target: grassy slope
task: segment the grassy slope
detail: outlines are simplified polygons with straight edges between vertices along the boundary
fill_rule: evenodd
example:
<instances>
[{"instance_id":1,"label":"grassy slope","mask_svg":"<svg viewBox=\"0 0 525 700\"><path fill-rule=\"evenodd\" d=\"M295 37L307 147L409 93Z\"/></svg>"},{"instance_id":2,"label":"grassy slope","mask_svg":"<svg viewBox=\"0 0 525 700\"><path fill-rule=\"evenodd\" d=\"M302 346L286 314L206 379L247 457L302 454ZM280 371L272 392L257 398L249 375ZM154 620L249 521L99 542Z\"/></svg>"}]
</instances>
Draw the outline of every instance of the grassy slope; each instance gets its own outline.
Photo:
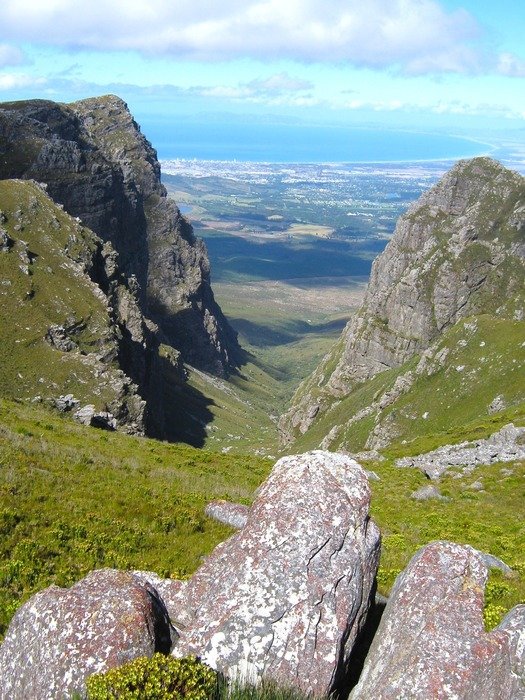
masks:
<instances>
[{"instance_id":1,"label":"grassy slope","mask_svg":"<svg viewBox=\"0 0 525 700\"><path fill-rule=\"evenodd\" d=\"M92 353L103 350L109 339L109 317L104 303L97 296L95 287L65 252L66 247L72 256L94 248L93 234L81 226L53 203L35 183L10 180L0 182L0 206L6 220L1 225L15 244L7 251L0 251L0 327L2 339L0 346L0 383L2 396L31 398L38 394L45 398L71 392L82 401L88 401L101 408L114 397L114 392L104 377L97 376L95 363L90 363L79 352ZM51 324L63 324L70 317L86 325L75 337L80 351L63 353L50 346L43 338ZM26 249L32 262L22 271Z\"/></svg>"},{"instance_id":2,"label":"grassy slope","mask_svg":"<svg viewBox=\"0 0 525 700\"><path fill-rule=\"evenodd\" d=\"M217 299L232 325L238 331L240 343L245 350L245 362L237 373L226 382L189 369L189 388L195 392L182 402L197 419L207 423L205 445L211 449L231 449L236 452L257 451L274 456L278 451L276 422L279 414L284 411L296 386L305 375L312 372L321 357L326 353L338 336L347 318L340 310L331 313L329 297L331 291L321 290L317 296L318 309L307 309L304 297L312 294L311 290L304 291L297 287L278 283L270 288L246 285L240 294L235 284L220 283L216 292ZM360 298L361 286L356 284L355 296ZM182 396L189 393L181 386Z\"/></svg>"},{"instance_id":3,"label":"grassy slope","mask_svg":"<svg viewBox=\"0 0 525 700\"><path fill-rule=\"evenodd\" d=\"M432 349L434 357L444 349L447 353L445 364L430 376L423 374L417 377L410 390L391 405L352 424L347 423L353 415L392 388L397 377L409 371L415 371L420 357L414 358L401 367L386 371L360 386L348 396L340 400L326 398L328 406L305 435L299 437L290 449L299 451L315 448L335 424L342 427L330 446L331 450L340 448L355 451L363 449L367 438L377 422L391 433L400 453L417 454L451 442L485 436L496 430L510 420L525 422L524 382L525 350L525 322L483 315L455 324ZM490 416L487 408L496 396L501 396L508 409Z\"/></svg>"},{"instance_id":4,"label":"grassy slope","mask_svg":"<svg viewBox=\"0 0 525 700\"><path fill-rule=\"evenodd\" d=\"M50 584L69 585L94 568L109 566L152 570L164 575L186 575L197 567L201 558L231 531L204 516L204 507L213 497L249 502L255 489L267 475L271 463L256 457L227 456L197 450L191 447L85 428L44 409L0 400L0 556L0 632L4 629L17 604L34 592Z\"/></svg>"},{"instance_id":5,"label":"grassy slope","mask_svg":"<svg viewBox=\"0 0 525 700\"><path fill-rule=\"evenodd\" d=\"M104 566L147 569L165 576L189 575L209 551L232 531L204 516L204 505L214 497L250 503L255 489L269 473L271 462L252 456L223 455L180 445L85 428L42 408L0 400L0 424L0 629L1 633L19 603L34 592L50 584L69 585L92 569ZM398 571L402 569L419 546L440 537L465 542L503 558L521 573L521 577L496 582L489 592L497 619L502 610L525 598L525 568L524 489L525 463L513 464L511 473L501 471L501 465L478 469L470 478L443 480L442 489L449 502L415 502L409 494L426 480L417 470L392 468L390 460L369 465L382 479L372 482L372 515L380 525L384 540L379 582L381 592L387 593ZM478 492L468 486L480 476L486 489Z\"/></svg>"}]
</instances>

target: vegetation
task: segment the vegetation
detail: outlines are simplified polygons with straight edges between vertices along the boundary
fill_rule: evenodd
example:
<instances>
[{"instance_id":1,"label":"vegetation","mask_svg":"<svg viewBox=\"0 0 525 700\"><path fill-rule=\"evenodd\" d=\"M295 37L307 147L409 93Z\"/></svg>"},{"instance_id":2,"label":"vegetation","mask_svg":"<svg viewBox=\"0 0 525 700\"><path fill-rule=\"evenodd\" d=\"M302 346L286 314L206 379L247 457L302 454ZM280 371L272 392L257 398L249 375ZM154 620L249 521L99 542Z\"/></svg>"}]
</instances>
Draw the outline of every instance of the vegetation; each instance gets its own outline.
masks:
<instances>
[{"instance_id":1,"label":"vegetation","mask_svg":"<svg viewBox=\"0 0 525 700\"><path fill-rule=\"evenodd\" d=\"M12 241L9 250L0 252L0 325L2 336L0 347L0 383L2 396L14 398L32 398L38 395L44 399L70 393L80 400L95 404L97 409L103 409L115 399L116 391L112 385L113 373L100 376L96 363L85 360L88 353L110 353L115 342L111 334L109 314L98 289L81 271L83 264L90 260L95 246L96 236L55 205L35 182L0 181L0 197L2 212L2 226ZM58 361L56 351L44 338L51 325L74 325L78 352L62 353Z\"/></svg>"},{"instance_id":2,"label":"vegetation","mask_svg":"<svg viewBox=\"0 0 525 700\"><path fill-rule=\"evenodd\" d=\"M51 584L69 586L95 568L109 567L152 570L166 577L185 577L196 569L202 557L233 531L203 515L205 506L213 497L249 503L254 490L269 472L271 464L262 458L204 452L184 445L170 444L82 427L42 408L0 399L0 634L4 633L11 616L19 605L35 592Z\"/></svg>"},{"instance_id":3,"label":"vegetation","mask_svg":"<svg viewBox=\"0 0 525 700\"><path fill-rule=\"evenodd\" d=\"M211 668L191 657L179 659L157 653L151 658L142 657L104 673L91 676L87 681L88 700L183 700L210 700L217 690L217 675Z\"/></svg>"},{"instance_id":4,"label":"vegetation","mask_svg":"<svg viewBox=\"0 0 525 700\"><path fill-rule=\"evenodd\" d=\"M371 481L372 495L371 514L382 531L382 550L378 581L379 591L387 595L397 576L405 567L418 549L433 540L447 540L469 545L500 558L514 570L513 576L505 578L499 571L492 572L486 591L486 610L485 621L489 628L499 623L504 613L516 604L525 601L525 462L478 467L468 476L450 475L442 477L439 487L441 492L448 500L417 501L411 498L411 493L428 482L425 476L416 469L394 467L389 459L383 462L370 462L367 467L374 470L381 480ZM471 485L480 480L484 488L475 491Z\"/></svg>"},{"instance_id":5,"label":"vegetation","mask_svg":"<svg viewBox=\"0 0 525 700\"><path fill-rule=\"evenodd\" d=\"M432 349L427 370L416 373L420 357L415 357L400 367L388 370L360 385L342 400L323 394L321 376L327 377L343 347L337 348L314 376L299 388L294 398L296 404L307 391L325 404L315 423L304 436L299 435L291 448L295 451L303 451L318 445L334 426L340 426L337 435L330 444L330 449L344 449L358 451L364 448L372 430L379 424L389 433L392 443L387 452L393 456L419 454L445 444L486 437L511 420L520 425L525 424L525 407L522 376L525 365L525 322L485 314L461 321L444 333ZM397 378L409 372L416 374L412 386L387 407L378 407L359 420L353 420L353 416L392 389ZM499 396L505 410L489 413L489 406ZM439 363L439 355L446 357Z\"/></svg>"},{"instance_id":6,"label":"vegetation","mask_svg":"<svg viewBox=\"0 0 525 700\"><path fill-rule=\"evenodd\" d=\"M228 681L203 663L192 657L178 659L157 653L151 658L142 657L104 673L91 676L87 681L87 700L177 700L181 699L192 700L307 700L307 696L299 690L277 685L265 679L257 686L235 681Z\"/></svg>"},{"instance_id":7,"label":"vegetation","mask_svg":"<svg viewBox=\"0 0 525 700\"><path fill-rule=\"evenodd\" d=\"M0 399L0 631L2 635L17 607L35 592L53 583L68 587L94 568L111 567L156 571L161 577L187 577L197 568L202 557L233 531L203 515L206 503L215 497L250 504L255 489L269 473L271 461L253 456L215 453L180 445L85 428L43 408ZM366 466L380 475L380 481L372 481L372 514L384 534L378 589L387 595L396 577L419 547L435 539L448 539L473 546L503 559L517 571L514 577L500 580L501 585L487 589L492 623L517 602L525 600L525 534L524 489L525 463L481 467L465 478L444 477L440 489L449 501L417 502L409 495L427 480L418 470L394 468L391 457L382 462L371 462ZM470 485L481 478L484 490L472 490Z\"/></svg>"}]
</instances>

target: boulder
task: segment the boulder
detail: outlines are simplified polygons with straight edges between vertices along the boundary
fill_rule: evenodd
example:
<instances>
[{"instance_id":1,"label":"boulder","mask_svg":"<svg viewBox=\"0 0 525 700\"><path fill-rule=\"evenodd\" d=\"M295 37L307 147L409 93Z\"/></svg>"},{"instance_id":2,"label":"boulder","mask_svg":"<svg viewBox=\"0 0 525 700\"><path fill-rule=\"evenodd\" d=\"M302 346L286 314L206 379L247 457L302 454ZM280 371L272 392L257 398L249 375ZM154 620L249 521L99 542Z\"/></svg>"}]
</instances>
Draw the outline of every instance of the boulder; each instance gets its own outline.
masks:
<instances>
[{"instance_id":1,"label":"boulder","mask_svg":"<svg viewBox=\"0 0 525 700\"><path fill-rule=\"evenodd\" d=\"M103 411L97 412L93 404L89 404L80 408L73 414L73 418L78 422L84 425L109 430L115 430L117 426L117 422L113 414Z\"/></svg>"},{"instance_id":2,"label":"boulder","mask_svg":"<svg viewBox=\"0 0 525 700\"><path fill-rule=\"evenodd\" d=\"M363 624L372 598L380 547L380 531L369 517L370 491L366 474L359 464L345 455L316 451L304 455L284 457L276 463L269 477L259 490L244 528L216 548L188 583L180 599L179 615L186 627L172 653L177 656L196 654L213 667L233 677L254 682L264 676L316 695L327 694L335 688L347 670L353 645Z\"/></svg>"},{"instance_id":3,"label":"boulder","mask_svg":"<svg viewBox=\"0 0 525 700\"><path fill-rule=\"evenodd\" d=\"M516 700L525 697L522 673L525 660L525 606L516 607L494 631L485 632L483 621L484 591L488 570L481 554L470 547L447 542L433 542L419 551L396 581L365 663L359 682L350 695L351 700L397 700L404 698L414 700L444 699L477 700L481 699Z\"/></svg>"},{"instance_id":4,"label":"boulder","mask_svg":"<svg viewBox=\"0 0 525 700\"><path fill-rule=\"evenodd\" d=\"M103 672L140 656L151 656L156 651L169 652L172 643L171 628L166 610L155 589L128 573L107 569L94 571L69 589L52 586L34 595L14 616L0 650L0 700L61 700L76 692L85 698L85 678L94 673Z\"/></svg>"},{"instance_id":5,"label":"boulder","mask_svg":"<svg viewBox=\"0 0 525 700\"><path fill-rule=\"evenodd\" d=\"M48 328L44 339L53 347L63 352L69 352L77 348L78 346L70 337L65 327L60 325L53 325Z\"/></svg>"},{"instance_id":6,"label":"boulder","mask_svg":"<svg viewBox=\"0 0 525 700\"><path fill-rule=\"evenodd\" d=\"M53 402L56 408L61 412L66 412L76 408L79 406L80 401L71 394L66 394L54 399Z\"/></svg>"},{"instance_id":7,"label":"boulder","mask_svg":"<svg viewBox=\"0 0 525 700\"><path fill-rule=\"evenodd\" d=\"M440 500L445 501L450 500L443 496L439 490L435 485L428 484L428 485L423 486L411 493L411 498L415 500L421 501L432 500Z\"/></svg>"},{"instance_id":8,"label":"boulder","mask_svg":"<svg viewBox=\"0 0 525 700\"><path fill-rule=\"evenodd\" d=\"M205 514L209 517L214 519L222 523L241 530L247 522L249 511L249 507L242 504L234 503L223 500L213 500L205 507Z\"/></svg>"}]
</instances>

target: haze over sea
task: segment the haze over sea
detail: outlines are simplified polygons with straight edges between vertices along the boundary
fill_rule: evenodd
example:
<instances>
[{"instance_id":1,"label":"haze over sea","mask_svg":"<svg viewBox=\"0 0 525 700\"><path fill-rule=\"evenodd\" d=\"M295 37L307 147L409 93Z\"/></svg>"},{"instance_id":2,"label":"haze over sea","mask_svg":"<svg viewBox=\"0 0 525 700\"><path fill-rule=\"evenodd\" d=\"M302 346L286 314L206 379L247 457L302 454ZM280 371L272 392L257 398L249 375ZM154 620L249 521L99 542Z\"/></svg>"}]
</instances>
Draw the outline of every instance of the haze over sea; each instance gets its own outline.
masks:
<instances>
[{"instance_id":1,"label":"haze over sea","mask_svg":"<svg viewBox=\"0 0 525 700\"><path fill-rule=\"evenodd\" d=\"M455 159L491 153L492 149L490 145L465 138L441 134L368 128L265 124L189 123L184 122L160 129L153 124L145 125L144 132L157 149L160 159L185 159L280 163L342 163L405 162Z\"/></svg>"}]
</instances>

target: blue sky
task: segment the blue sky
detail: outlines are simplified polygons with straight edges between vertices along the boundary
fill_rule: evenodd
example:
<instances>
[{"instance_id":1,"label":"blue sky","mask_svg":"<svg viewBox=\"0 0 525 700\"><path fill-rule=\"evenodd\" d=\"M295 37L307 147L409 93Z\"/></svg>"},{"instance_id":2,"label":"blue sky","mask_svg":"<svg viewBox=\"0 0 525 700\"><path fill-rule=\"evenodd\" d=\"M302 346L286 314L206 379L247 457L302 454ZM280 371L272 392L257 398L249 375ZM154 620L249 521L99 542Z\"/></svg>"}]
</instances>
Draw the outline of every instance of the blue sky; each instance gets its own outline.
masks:
<instances>
[{"instance_id":1,"label":"blue sky","mask_svg":"<svg viewBox=\"0 0 525 700\"><path fill-rule=\"evenodd\" d=\"M307 123L374 124L398 127L422 127L474 133L487 129L516 130L525 129L525 4L518 0L218 0L45 0L3 0L0 9L0 101L37 97L68 101L112 91L124 97L141 123L152 124L177 119L226 118L303 121Z\"/></svg>"}]
</instances>

